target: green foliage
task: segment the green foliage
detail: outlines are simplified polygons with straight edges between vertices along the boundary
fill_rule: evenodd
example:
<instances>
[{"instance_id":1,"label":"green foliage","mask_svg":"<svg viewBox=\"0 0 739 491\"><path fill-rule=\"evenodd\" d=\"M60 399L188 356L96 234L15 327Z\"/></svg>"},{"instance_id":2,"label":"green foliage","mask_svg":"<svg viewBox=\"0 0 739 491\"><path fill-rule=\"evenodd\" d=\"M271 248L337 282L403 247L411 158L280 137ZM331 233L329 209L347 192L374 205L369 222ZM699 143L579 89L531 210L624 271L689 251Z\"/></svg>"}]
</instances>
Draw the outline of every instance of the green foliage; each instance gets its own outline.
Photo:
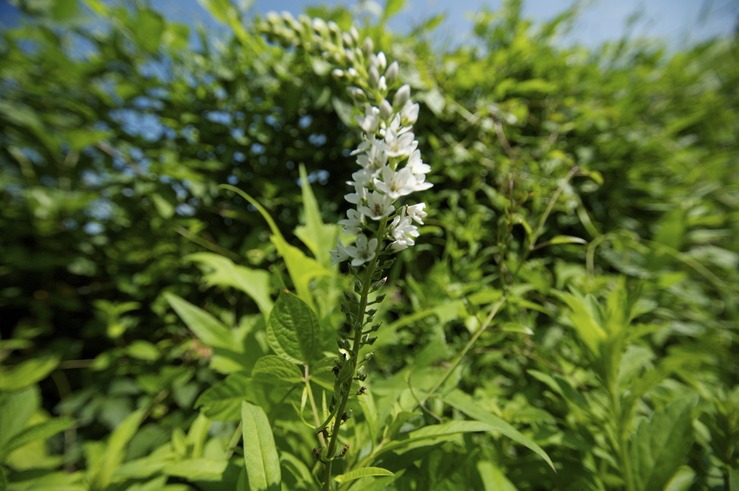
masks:
<instances>
[{"instance_id":1,"label":"green foliage","mask_svg":"<svg viewBox=\"0 0 739 491\"><path fill-rule=\"evenodd\" d=\"M739 402L736 359L739 319L739 202L736 38L716 39L675 52L642 40L624 39L592 49L555 43L577 18L574 9L538 26L522 17L520 2L509 1L497 12L479 12L470 45L447 47L433 41L440 18L426 20L408 35L390 32L386 24L405 2L388 0L379 19L368 18L357 32L400 63L400 78L411 85L422 107L415 131L435 188L423 195L429 214L418 242L393 264L372 318L377 342L361 351L368 381L343 379L335 357L337 334L346 330L341 293L354 287L328 257L341 232L337 222L353 167L355 110L325 58L274 44L263 23L226 0L201 3L226 30L216 43L205 30L192 46L189 30L156 12L156 4L66 0L24 3L24 25L3 31L0 43L0 230L0 489L113 490L319 489L323 428L337 410L331 400L338 378L350 393L332 485L336 489L737 489ZM313 10L347 31L353 19L347 9L323 7Z\"/></svg>"}]
</instances>

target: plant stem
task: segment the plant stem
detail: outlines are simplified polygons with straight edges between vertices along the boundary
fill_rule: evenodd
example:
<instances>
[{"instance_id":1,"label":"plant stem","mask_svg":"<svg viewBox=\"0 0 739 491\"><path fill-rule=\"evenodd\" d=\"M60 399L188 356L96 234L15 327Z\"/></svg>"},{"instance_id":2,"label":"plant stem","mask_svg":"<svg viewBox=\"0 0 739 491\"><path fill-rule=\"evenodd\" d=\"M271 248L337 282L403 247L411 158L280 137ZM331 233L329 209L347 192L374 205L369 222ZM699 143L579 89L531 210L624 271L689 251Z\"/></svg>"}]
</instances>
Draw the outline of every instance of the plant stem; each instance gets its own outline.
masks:
<instances>
[{"instance_id":1,"label":"plant stem","mask_svg":"<svg viewBox=\"0 0 739 491\"><path fill-rule=\"evenodd\" d=\"M449 378L479 338L488 327L507 299L507 295L503 295L494 305L487 317L480 325L462 350L457 356L444 374L418 404L419 407L423 407L428 400Z\"/></svg>"},{"instance_id":2,"label":"plant stem","mask_svg":"<svg viewBox=\"0 0 739 491\"><path fill-rule=\"evenodd\" d=\"M355 323L353 327L353 337L351 349L351 357L346 362L351 364L351 375L340 389L338 405L331 431L327 450L324 483L324 490L329 491L331 488L332 464L335 457L339 433L352 385L356 372L359 353L361 347L363 327L373 278L377 268L382 247L388 219L384 218L381 222L377 235L378 242L374 257L369 263L365 269Z\"/></svg>"}]
</instances>

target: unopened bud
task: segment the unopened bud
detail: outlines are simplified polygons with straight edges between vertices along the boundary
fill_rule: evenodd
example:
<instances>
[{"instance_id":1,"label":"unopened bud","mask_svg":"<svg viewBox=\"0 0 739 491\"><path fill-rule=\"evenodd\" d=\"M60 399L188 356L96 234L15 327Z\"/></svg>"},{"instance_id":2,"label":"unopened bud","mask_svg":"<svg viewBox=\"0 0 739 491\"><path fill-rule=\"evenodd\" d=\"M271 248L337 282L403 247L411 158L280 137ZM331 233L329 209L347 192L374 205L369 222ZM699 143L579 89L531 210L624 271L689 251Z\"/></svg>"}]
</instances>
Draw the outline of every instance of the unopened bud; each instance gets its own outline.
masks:
<instances>
[{"instance_id":1,"label":"unopened bud","mask_svg":"<svg viewBox=\"0 0 739 491\"><path fill-rule=\"evenodd\" d=\"M345 46L350 47L354 44L354 40L353 39L349 33L343 32L342 35L342 41Z\"/></svg>"},{"instance_id":2,"label":"unopened bud","mask_svg":"<svg viewBox=\"0 0 739 491\"><path fill-rule=\"evenodd\" d=\"M366 101L367 97L364 91L361 88L352 86L347 88L347 91L350 97L356 102L360 103Z\"/></svg>"},{"instance_id":3,"label":"unopened bud","mask_svg":"<svg viewBox=\"0 0 739 491\"><path fill-rule=\"evenodd\" d=\"M371 65L369 71L369 80L370 87L375 88L379 87L378 86L380 76L377 68L373 65Z\"/></svg>"},{"instance_id":4,"label":"unopened bud","mask_svg":"<svg viewBox=\"0 0 739 491\"><path fill-rule=\"evenodd\" d=\"M411 125L415 124L418 118L419 110L419 106L416 102L416 104L407 104L403 109L401 115L401 123L404 125Z\"/></svg>"},{"instance_id":5,"label":"unopened bud","mask_svg":"<svg viewBox=\"0 0 739 491\"><path fill-rule=\"evenodd\" d=\"M385 120L389 120L393 113L393 109L389 102L387 100L383 99L380 104L379 106L380 112L380 116Z\"/></svg>"},{"instance_id":6,"label":"unopened bud","mask_svg":"<svg viewBox=\"0 0 739 491\"><path fill-rule=\"evenodd\" d=\"M333 76L338 79L342 78L345 74L344 71L338 68L336 68L332 70L332 76Z\"/></svg>"},{"instance_id":7,"label":"unopened bud","mask_svg":"<svg viewBox=\"0 0 739 491\"><path fill-rule=\"evenodd\" d=\"M369 57L373 52L374 48L374 45L372 39L368 37L364 41L362 46L362 50L365 56L365 57Z\"/></svg>"},{"instance_id":8,"label":"unopened bud","mask_svg":"<svg viewBox=\"0 0 739 491\"><path fill-rule=\"evenodd\" d=\"M380 76L377 87L379 91L383 94L387 92L388 88L386 79L384 75Z\"/></svg>"},{"instance_id":9,"label":"unopened bud","mask_svg":"<svg viewBox=\"0 0 739 491\"><path fill-rule=\"evenodd\" d=\"M405 84L396 91L393 101L393 105L396 110L400 110L404 108L406 104L410 99L410 86L407 84Z\"/></svg>"},{"instance_id":10,"label":"unopened bud","mask_svg":"<svg viewBox=\"0 0 739 491\"><path fill-rule=\"evenodd\" d=\"M385 74L388 84L392 84L395 80L397 77L399 69L398 63L395 60L388 68Z\"/></svg>"}]
</instances>

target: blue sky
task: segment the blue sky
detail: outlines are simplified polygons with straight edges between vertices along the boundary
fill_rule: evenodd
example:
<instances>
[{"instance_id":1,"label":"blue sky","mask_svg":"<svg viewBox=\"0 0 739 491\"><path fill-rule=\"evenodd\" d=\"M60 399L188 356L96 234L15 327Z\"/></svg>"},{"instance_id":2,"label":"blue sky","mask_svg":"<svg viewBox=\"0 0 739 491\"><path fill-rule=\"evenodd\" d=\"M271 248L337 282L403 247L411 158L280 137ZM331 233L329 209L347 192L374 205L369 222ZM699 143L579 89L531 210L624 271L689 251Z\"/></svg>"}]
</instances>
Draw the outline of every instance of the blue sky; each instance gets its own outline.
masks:
<instances>
[{"instance_id":1,"label":"blue sky","mask_svg":"<svg viewBox=\"0 0 739 491\"><path fill-rule=\"evenodd\" d=\"M662 38L675 49L714 36L732 33L739 17L739 0L588 0L588 5L576 23L572 34L564 42L574 41L590 46L594 46L611 39L617 39L624 33L628 18L635 13L642 13L640 20L631 28L634 35ZM391 28L399 30L418 24L423 20L441 13L446 14L446 19L439 29L442 38L462 42L469 33L475 12L486 7L494 10L502 4L502 0L406 0L404 9L391 22ZM168 17L192 25L204 21L211 26L216 24L195 0L151 0L151 4ZM302 12L306 6L319 4L342 5L356 9L360 0L253 0L253 11L264 13L271 10L287 10L296 15ZM572 4L572 0L524 0L524 11L527 17L541 21L551 18ZM0 25L12 25L18 21L11 0L0 0ZM384 4L385 0L365 0L365 4ZM252 3L247 0L232 0L237 2Z\"/></svg>"}]
</instances>

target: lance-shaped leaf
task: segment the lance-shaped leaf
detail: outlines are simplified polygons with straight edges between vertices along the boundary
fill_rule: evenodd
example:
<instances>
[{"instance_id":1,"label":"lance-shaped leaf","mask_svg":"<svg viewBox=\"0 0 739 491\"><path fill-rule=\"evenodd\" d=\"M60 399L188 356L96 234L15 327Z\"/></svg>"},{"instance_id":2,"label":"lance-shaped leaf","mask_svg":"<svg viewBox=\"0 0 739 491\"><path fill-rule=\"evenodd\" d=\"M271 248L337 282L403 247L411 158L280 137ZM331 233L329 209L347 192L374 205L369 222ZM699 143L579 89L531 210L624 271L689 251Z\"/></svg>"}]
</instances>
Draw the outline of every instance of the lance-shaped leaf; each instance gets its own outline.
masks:
<instances>
[{"instance_id":1,"label":"lance-shaped leaf","mask_svg":"<svg viewBox=\"0 0 739 491\"><path fill-rule=\"evenodd\" d=\"M279 458L270 424L265 412L258 406L243 402L242 407L242 425L244 449L244 458L250 490L280 490L281 474Z\"/></svg>"}]
</instances>

